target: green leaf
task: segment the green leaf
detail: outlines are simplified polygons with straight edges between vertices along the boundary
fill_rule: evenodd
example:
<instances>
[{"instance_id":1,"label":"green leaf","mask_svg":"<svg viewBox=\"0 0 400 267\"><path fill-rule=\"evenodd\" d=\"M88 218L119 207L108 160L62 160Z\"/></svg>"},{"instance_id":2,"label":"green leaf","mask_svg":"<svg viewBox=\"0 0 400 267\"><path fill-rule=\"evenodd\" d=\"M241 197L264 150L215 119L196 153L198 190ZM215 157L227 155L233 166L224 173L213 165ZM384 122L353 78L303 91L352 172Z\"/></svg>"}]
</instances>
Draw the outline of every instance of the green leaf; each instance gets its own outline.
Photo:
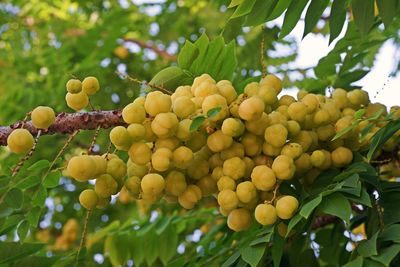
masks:
<instances>
[{"instance_id":1,"label":"green leaf","mask_svg":"<svg viewBox=\"0 0 400 267\"><path fill-rule=\"evenodd\" d=\"M354 118L357 119L361 119L364 115L366 111L365 109L360 109L356 111L354 115Z\"/></svg>"},{"instance_id":2,"label":"green leaf","mask_svg":"<svg viewBox=\"0 0 400 267\"><path fill-rule=\"evenodd\" d=\"M279 35L279 38L283 38L291 32L299 20L302 12L307 4L309 0L298 0L291 2L291 3L288 8L285 15L283 25L281 31Z\"/></svg>"},{"instance_id":3,"label":"green leaf","mask_svg":"<svg viewBox=\"0 0 400 267\"><path fill-rule=\"evenodd\" d=\"M319 195L313 199L312 200L307 202L307 203L303 205L299 212L299 213L303 218L308 219L308 218L317 206L321 203L322 199L322 197L323 196Z\"/></svg>"},{"instance_id":4,"label":"green leaf","mask_svg":"<svg viewBox=\"0 0 400 267\"><path fill-rule=\"evenodd\" d=\"M398 0L376 0L377 5L378 7L379 13L385 26L385 28L389 27L393 20L399 10L400 5Z\"/></svg>"},{"instance_id":5,"label":"green leaf","mask_svg":"<svg viewBox=\"0 0 400 267\"><path fill-rule=\"evenodd\" d=\"M283 253L283 249L285 244L285 241L283 237L281 237L277 230L275 230L274 235L273 241L273 245L271 251L273 262L273 263L275 267L279 267Z\"/></svg>"},{"instance_id":6,"label":"green leaf","mask_svg":"<svg viewBox=\"0 0 400 267\"><path fill-rule=\"evenodd\" d=\"M329 24L330 33L329 40L329 44L337 37L338 37L343 28L346 19L346 15L348 3L348 0L334 0L332 4L330 15Z\"/></svg>"},{"instance_id":7,"label":"green leaf","mask_svg":"<svg viewBox=\"0 0 400 267\"><path fill-rule=\"evenodd\" d=\"M156 227L156 233L157 235L161 235L167 228L170 225L172 217L168 217L170 216L166 217L162 217L162 218L158 223Z\"/></svg>"},{"instance_id":8,"label":"green leaf","mask_svg":"<svg viewBox=\"0 0 400 267\"><path fill-rule=\"evenodd\" d=\"M260 244L262 245L252 246L246 247L242 249L241 254L242 259L246 262L252 267L256 267L262 258L264 254L266 247L264 244Z\"/></svg>"},{"instance_id":9,"label":"green leaf","mask_svg":"<svg viewBox=\"0 0 400 267\"><path fill-rule=\"evenodd\" d=\"M43 207L44 205L44 203L47 197L47 191L45 187L41 185L40 185L38 189L35 193L32 199L32 203L34 206Z\"/></svg>"},{"instance_id":10,"label":"green leaf","mask_svg":"<svg viewBox=\"0 0 400 267\"><path fill-rule=\"evenodd\" d=\"M351 212L351 206L348 200L340 193L333 193L324 198L320 206L319 207L320 210L327 214L333 215L338 217L345 221L348 225L350 220Z\"/></svg>"},{"instance_id":11,"label":"green leaf","mask_svg":"<svg viewBox=\"0 0 400 267\"><path fill-rule=\"evenodd\" d=\"M369 73L369 70L355 70L351 72L346 72L345 74L341 74L338 78L334 83L333 86L335 88L346 88L351 87L351 84L359 80Z\"/></svg>"},{"instance_id":12,"label":"green leaf","mask_svg":"<svg viewBox=\"0 0 400 267\"><path fill-rule=\"evenodd\" d=\"M105 240L104 245L104 249L106 256L108 253L108 255L113 266L123 266L126 262L128 258L129 254L128 237L126 234L121 234L119 235L109 235Z\"/></svg>"},{"instance_id":13,"label":"green leaf","mask_svg":"<svg viewBox=\"0 0 400 267\"><path fill-rule=\"evenodd\" d=\"M244 0L232 0L229 5L228 8L231 8L241 4Z\"/></svg>"},{"instance_id":14,"label":"green leaf","mask_svg":"<svg viewBox=\"0 0 400 267\"><path fill-rule=\"evenodd\" d=\"M268 17L266 21L270 21L275 19L279 17L288 7L291 4L292 0L279 0L277 4Z\"/></svg>"},{"instance_id":15,"label":"green leaf","mask_svg":"<svg viewBox=\"0 0 400 267\"><path fill-rule=\"evenodd\" d=\"M29 222L27 220L23 220L18 226L17 231L17 233L21 243L23 243L26 238L27 235L30 227Z\"/></svg>"},{"instance_id":16,"label":"green leaf","mask_svg":"<svg viewBox=\"0 0 400 267\"><path fill-rule=\"evenodd\" d=\"M377 256L373 256L371 257L372 259L381 263L385 265L386 266L390 266L390 264L395 257L399 254L400 250L400 244L393 244L392 246L385 248L379 251L379 253Z\"/></svg>"},{"instance_id":17,"label":"green leaf","mask_svg":"<svg viewBox=\"0 0 400 267\"><path fill-rule=\"evenodd\" d=\"M41 208L39 207L34 207L30 209L26 216L29 223L31 227L36 227L38 224L40 218L41 212Z\"/></svg>"},{"instance_id":18,"label":"green leaf","mask_svg":"<svg viewBox=\"0 0 400 267\"><path fill-rule=\"evenodd\" d=\"M377 231L370 239L360 242L359 246L357 248L357 252L364 257L370 257L378 254L377 249L377 240L379 233L379 231Z\"/></svg>"},{"instance_id":19,"label":"green leaf","mask_svg":"<svg viewBox=\"0 0 400 267\"><path fill-rule=\"evenodd\" d=\"M400 129L400 120L393 120L395 121L391 121L377 132L376 133L371 141L370 148L367 155L367 159L370 161L378 149L379 148L391 137Z\"/></svg>"},{"instance_id":20,"label":"green leaf","mask_svg":"<svg viewBox=\"0 0 400 267\"><path fill-rule=\"evenodd\" d=\"M207 118L209 119L214 117L218 115L218 114L221 110L221 107L217 107L210 109L207 113Z\"/></svg>"},{"instance_id":21,"label":"green leaf","mask_svg":"<svg viewBox=\"0 0 400 267\"><path fill-rule=\"evenodd\" d=\"M290 220L289 225L288 223L287 236L291 231L303 218L299 213L297 214L293 217Z\"/></svg>"},{"instance_id":22,"label":"green leaf","mask_svg":"<svg viewBox=\"0 0 400 267\"><path fill-rule=\"evenodd\" d=\"M178 64L182 69L189 69L192 64L199 54L199 50L198 49L194 44L189 41L186 40L185 44L182 48L177 58Z\"/></svg>"},{"instance_id":23,"label":"green leaf","mask_svg":"<svg viewBox=\"0 0 400 267\"><path fill-rule=\"evenodd\" d=\"M35 243L28 243L20 244L16 242L3 242L1 243L0 244L0 264L2 264L14 261L18 259L21 259L29 255L31 255L35 253L41 249L45 246L45 244Z\"/></svg>"},{"instance_id":24,"label":"green leaf","mask_svg":"<svg viewBox=\"0 0 400 267\"><path fill-rule=\"evenodd\" d=\"M237 18L248 14L250 13L256 1L257 0L243 0L243 2L237 7L235 11L230 18L231 19Z\"/></svg>"},{"instance_id":25,"label":"green leaf","mask_svg":"<svg viewBox=\"0 0 400 267\"><path fill-rule=\"evenodd\" d=\"M171 66L164 69L163 69L154 76L149 83L151 85L155 86L159 86L170 91L174 91L177 87L181 85L185 85L190 79L190 78L187 73L183 71L180 67L175 66Z\"/></svg>"},{"instance_id":26,"label":"green leaf","mask_svg":"<svg viewBox=\"0 0 400 267\"><path fill-rule=\"evenodd\" d=\"M351 5L352 3L352 10L354 18L354 21L361 33L363 35L367 34L372 27L374 23L374 0L352 0Z\"/></svg>"},{"instance_id":27,"label":"green leaf","mask_svg":"<svg viewBox=\"0 0 400 267\"><path fill-rule=\"evenodd\" d=\"M382 232L379 237L379 240L382 241L392 241L398 243L400 242L400 224L394 224L387 226Z\"/></svg>"},{"instance_id":28,"label":"green leaf","mask_svg":"<svg viewBox=\"0 0 400 267\"><path fill-rule=\"evenodd\" d=\"M303 36L303 38L309 33L312 31L322 15L324 10L325 10L328 5L330 1L328 0L312 0L311 3L308 8L307 11L305 19L305 26Z\"/></svg>"},{"instance_id":29,"label":"green leaf","mask_svg":"<svg viewBox=\"0 0 400 267\"><path fill-rule=\"evenodd\" d=\"M191 133L192 132L197 131L202 124L203 124L206 119L206 117L201 115L199 116L198 116L193 119L189 129Z\"/></svg>"},{"instance_id":30,"label":"green leaf","mask_svg":"<svg viewBox=\"0 0 400 267\"><path fill-rule=\"evenodd\" d=\"M7 233L12 229L18 225L24 218L24 216L19 214L15 214L17 215L10 215L10 216L6 218L5 222L0 226L0 235L6 234Z\"/></svg>"},{"instance_id":31,"label":"green leaf","mask_svg":"<svg viewBox=\"0 0 400 267\"><path fill-rule=\"evenodd\" d=\"M61 178L61 172L59 171L56 171L49 173L45 178L43 182L43 186L46 188L52 188L58 186L60 178Z\"/></svg>"},{"instance_id":32,"label":"green leaf","mask_svg":"<svg viewBox=\"0 0 400 267\"><path fill-rule=\"evenodd\" d=\"M27 267L25 266L34 267L53 266L66 266L69 264L74 264L75 258L69 260L71 261L64 265L61 264L59 265L58 264L60 260L60 257L56 256L49 257L45 256L29 256L15 262L12 266L15 267ZM68 258L63 258L63 260L68 260ZM57 261L57 265L55 264Z\"/></svg>"},{"instance_id":33,"label":"green leaf","mask_svg":"<svg viewBox=\"0 0 400 267\"><path fill-rule=\"evenodd\" d=\"M22 207L24 196L23 198L23 193L20 189L16 188L13 188L8 191L4 199L4 202L9 206L14 209L18 209Z\"/></svg>"},{"instance_id":34,"label":"green leaf","mask_svg":"<svg viewBox=\"0 0 400 267\"><path fill-rule=\"evenodd\" d=\"M265 22L267 18L278 3L278 0L257 0L250 14L247 18L245 24L245 25L250 26L256 26Z\"/></svg>"},{"instance_id":35,"label":"green leaf","mask_svg":"<svg viewBox=\"0 0 400 267\"><path fill-rule=\"evenodd\" d=\"M34 175L31 175L19 181L16 185L16 187L23 190L31 188L35 186L40 183L40 181L39 177Z\"/></svg>"},{"instance_id":36,"label":"green leaf","mask_svg":"<svg viewBox=\"0 0 400 267\"><path fill-rule=\"evenodd\" d=\"M351 131L355 128L356 128L358 124L357 122L353 122L352 124L343 129L335 135L332 139L332 141L334 141L338 139L347 133Z\"/></svg>"},{"instance_id":37,"label":"green leaf","mask_svg":"<svg viewBox=\"0 0 400 267\"><path fill-rule=\"evenodd\" d=\"M363 265L363 257L359 256L357 258L349 262L342 266L345 267L362 267Z\"/></svg>"},{"instance_id":38,"label":"green leaf","mask_svg":"<svg viewBox=\"0 0 400 267\"><path fill-rule=\"evenodd\" d=\"M50 166L50 162L47 160L40 160L36 162L30 166L27 170L30 171L39 171L43 169L51 167Z\"/></svg>"},{"instance_id":39,"label":"green leaf","mask_svg":"<svg viewBox=\"0 0 400 267\"><path fill-rule=\"evenodd\" d=\"M227 45L226 45L224 50L223 51L224 57L219 60L219 58L216 62L216 66L219 66L219 71L216 77L217 80L225 80L223 79L231 80L238 63L237 60L235 49L235 43L236 42L232 41Z\"/></svg>"},{"instance_id":40,"label":"green leaf","mask_svg":"<svg viewBox=\"0 0 400 267\"><path fill-rule=\"evenodd\" d=\"M241 255L241 251L239 250L238 250L230 256L221 266L222 267L228 267L233 265Z\"/></svg>"},{"instance_id":41,"label":"green leaf","mask_svg":"<svg viewBox=\"0 0 400 267\"><path fill-rule=\"evenodd\" d=\"M167 228L163 232L160 237L160 240L166 240L169 242L160 242L159 247L160 245L159 252L159 257L164 266L176 255L176 252L178 244L178 234L175 227L170 224L169 224Z\"/></svg>"}]
</instances>

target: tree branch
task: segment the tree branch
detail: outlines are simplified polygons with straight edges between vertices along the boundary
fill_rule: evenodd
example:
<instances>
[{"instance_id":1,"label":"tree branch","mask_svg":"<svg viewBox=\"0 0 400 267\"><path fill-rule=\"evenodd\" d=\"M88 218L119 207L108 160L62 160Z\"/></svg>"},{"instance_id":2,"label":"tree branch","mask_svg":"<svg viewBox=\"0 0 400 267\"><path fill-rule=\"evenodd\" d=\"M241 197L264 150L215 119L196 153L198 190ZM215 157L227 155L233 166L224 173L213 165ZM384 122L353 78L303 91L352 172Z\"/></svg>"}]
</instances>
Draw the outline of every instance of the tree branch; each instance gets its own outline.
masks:
<instances>
[{"instance_id":1,"label":"tree branch","mask_svg":"<svg viewBox=\"0 0 400 267\"><path fill-rule=\"evenodd\" d=\"M126 42L131 42L136 44L142 48L146 48L152 50L162 58L166 60L172 61L176 61L177 59L176 55L172 55L165 51L160 49L155 45L148 43L144 41L130 38L124 38L122 39Z\"/></svg>"},{"instance_id":2,"label":"tree branch","mask_svg":"<svg viewBox=\"0 0 400 267\"><path fill-rule=\"evenodd\" d=\"M41 135L50 135L58 133L65 134L70 134L78 130L93 130L99 127L105 129L116 126L125 125L125 123L122 118L122 110L111 110L109 111L95 111L87 112L67 113L63 112L58 114L56 118L55 123L46 130L42 130ZM23 121L19 121L9 126L0 126L0 146L4 146L7 145L7 138L14 129L21 128L23 124ZM34 137L37 135L38 130L32 124L30 120L24 124L24 128L30 131Z\"/></svg>"}]
</instances>

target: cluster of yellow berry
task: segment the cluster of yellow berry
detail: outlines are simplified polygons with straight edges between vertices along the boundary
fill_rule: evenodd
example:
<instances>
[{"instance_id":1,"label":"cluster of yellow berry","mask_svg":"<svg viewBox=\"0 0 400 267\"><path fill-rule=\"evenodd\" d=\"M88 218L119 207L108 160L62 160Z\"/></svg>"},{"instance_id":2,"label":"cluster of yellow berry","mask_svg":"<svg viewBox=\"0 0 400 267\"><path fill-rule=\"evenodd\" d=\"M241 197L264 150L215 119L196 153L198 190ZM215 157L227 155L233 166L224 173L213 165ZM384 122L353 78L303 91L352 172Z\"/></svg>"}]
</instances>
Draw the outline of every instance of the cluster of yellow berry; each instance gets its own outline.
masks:
<instances>
[{"instance_id":1,"label":"cluster of yellow berry","mask_svg":"<svg viewBox=\"0 0 400 267\"><path fill-rule=\"evenodd\" d=\"M28 130L23 128L19 128L12 131L7 139L7 143L8 147L13 153L20 154L25 153L32 149L34 145L34 139L32 135ZM55 121L55 113L53 109L49 107L45 106L38 106L30 114L33 126L38 129L45 130L49 128Z\"/></svg>"},{"instance_id":2,"label":"cluster of yellow berry","mask_svg":"<svg viewBox=\"0 0 400 267\"><path fill-rule=\"evenodd\" d=\"M129 160L125 163L113 154L107 161L106 156L77 156L68 163L68 173L77 180L96 178L96 188L83 191L80 197L81 204L88 209L95 207L99 200L107 198L123 189L128 191L134 197L153 204L163 197L170 202L176 202L186 209L193 209L202 198L214 197L220 207L220 212L228 217L227 223L230 228L236 231L244 230L251 225L253 218L262 225L270 225L290 219L298 211L299 203L295 196L281 194L279 190L280 183L298 178L304 186L309 186L322 171L331 168L342 168L353 161L353 152L368 146L373 135L381 126L381 120L376 119L376 124L360 143L359 132L371 121L365 120L333 141L335 134L343 132L357 120L354 113L361 108L365 109L364 118L368 118L381 111L381 118L387 114L386 107L378 103L370 103L368 94L361 90L346 91L342 89L335 89L329 97L300 91L296 98L289 95L278 96L282 89L282 82L275 75L268 75L260 81L247 84L243 94L238 95L230 81L225 80L216 82L207 73L196 78L191 86L179 86L171 96L156 90L143 97L138 97L123 109L122 116L128 127L119 126L112 129L110 139L117 149L128 152ZM192 123L200 116L206 118L199 127L193 127ZM389 140L382 149L394 149L397 143ZM391 111L399 118L400 109L396 107Z\"/></svg>"},{"instance_id":3,"label":"cluster of yellow berry","mask_svg":"<svg viewBox=\"0 0 400 267\"><path fill-rule=\"evenodd\" d=\"M94 94L101 89L99 83L98 78L91 76L85 78L82 82L77 79L71 79L66 83L66 88L68 92L66 95L66 102L68 106L72 109L76 111L80 110L86 107L89 103L89 96Z\"/></svg>"}]
</instances>

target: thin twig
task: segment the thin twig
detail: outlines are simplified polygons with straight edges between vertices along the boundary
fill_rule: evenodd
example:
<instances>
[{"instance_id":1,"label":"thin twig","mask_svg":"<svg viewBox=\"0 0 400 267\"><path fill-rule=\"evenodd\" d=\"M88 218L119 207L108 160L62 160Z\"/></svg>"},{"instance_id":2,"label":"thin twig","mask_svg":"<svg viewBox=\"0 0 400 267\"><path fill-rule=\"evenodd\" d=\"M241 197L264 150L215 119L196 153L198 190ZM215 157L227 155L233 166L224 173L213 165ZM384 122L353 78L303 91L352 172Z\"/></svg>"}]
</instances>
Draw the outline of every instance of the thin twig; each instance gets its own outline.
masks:
<instances>
[{"instance_id":1,"label":"thin twig","mask_svg":"<svg viewBox=\"0 0 400 267\"><path fill-rule=\"evenodd\" d=\"M264 60L265 41L264 38L264 26L262 26L262 37L260 45L260 57L262 73L262 77L263 79L266 75L266 68Z\"/></svg>"},{"instance_id":2,"label":"thin twig","mask_svg":"<svg viewBox=\"0 0 400 267\"><path fill-rule=\"evenodd\" d=\"M87 210L85 219L82 233L79 247L77 253L76 259L75 266L78 266L79 258L80 253L84 246L85 246L87 233L88 224L89 220L92 210Z\"/></svg>"},{"instance_id":3,"label":"thin twig","mask_svg":"<svg viewBox=\"0 0 400 267\"><path fill-rule=\"evenodd\" d=\"M96 141L98 135L100 130L100 126L97 127L95 132L91 143L89 147L88 146L88 150L87 152L89 155L92 154L92 151Z\"/></svg>"},{"instance_id":4,"label":"thin twig","mask_svg":"<svg viewBox=\"0 0 400 267\"><path fill-rule=\"evenodd\" d=\"M37 144L42 131L40 129L37 133L37 135L34 141L34 144L30 151L22 158L20 160L13 170L12 171L12 177L15 177L18 173L19 171L22 167L25 162L32 156L36 149Z\"/></svg>"},{"instance_id":5,"label":"thin twig","mask_svg":"<svg viewBox=\"0 0 400 267\"><path fill-rule=\"evenodd\" d=\"M136 78L132 77L127 74L123 74L117 71L116 70L116 74L120 76L124 79L127 79L136 83L145 85L150 87L154 89L156 89L166 94L171 95L172 95L172 92L162 87L162 86L151 84L145 81L140 80Z\"/></svg>"},{"instance_id":6,"label":"thin twig","mask_svg":"<svg viewBox=\"0 0 400 267\"><path fill-rule=\"evenodd\" d=\"M275 201L277 194L277 192L280 186L280 183L277 183L275 187L273 192L273 196L271 200L267 201L269 200L264 201L266 202L264 203L271 204Z\"/></svg>"}]
</instances>

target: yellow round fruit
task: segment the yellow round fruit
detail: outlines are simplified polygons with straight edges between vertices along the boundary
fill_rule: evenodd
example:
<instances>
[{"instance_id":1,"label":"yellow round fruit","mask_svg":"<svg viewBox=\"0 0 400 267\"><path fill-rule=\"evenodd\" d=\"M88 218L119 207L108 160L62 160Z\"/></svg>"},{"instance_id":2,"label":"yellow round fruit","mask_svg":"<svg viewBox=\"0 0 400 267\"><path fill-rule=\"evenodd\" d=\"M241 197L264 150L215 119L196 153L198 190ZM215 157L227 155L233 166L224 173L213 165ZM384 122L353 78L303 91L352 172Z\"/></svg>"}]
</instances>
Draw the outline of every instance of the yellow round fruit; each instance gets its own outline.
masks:
<instances>
[{"instance_id":1,"label":"yellow round fruit","mask_svg":"<svg viewBox=\"0 0 400 267\"><path fill-rule=\"evenodd\" d=\"M234 157L227 160L223 163L223 174L230 177L235 180L237 180L240 178L244 177L246 166L243 160L242 160L238 157Z\"/></svg>"},{"instance_id":2,"label":"yellow round fruit","mask_svg":"<svg viewBox=\"0 0 400 267\"><path fill-rule=\"evenodd\" d=\"M303 152L303 149L300 144L296 143L287 143L282 149L280 153L280 154L288 156L294 159L294 160L301 156Z\"/></svg>"},{"instance_id":3,"label":"yellow round fruit","mask_svg":"<svg viewBox=\"0 0 400 267\"><path fill-rule=\"evenodd\" d=\"M226 100L228 105L234 101L237 97L237 94L235 88L233 87L231 82L227 80L221 80L216 84L218 88L219 94L221 94Z\"/></svg>"},{"instance_id":4,"label":"yellow round fruit","mask_svg":"<svg viewBox=\"0 0 400 267\"><path fill-rule=\"evenodd\" d=\"M86 77L82 82L82 91L86 93L88 95L92 95L96 93L100 88L99 82L97 78L92 76L88 76L90 77Z\"/></svg>"},{"instance_id":5,"label":"yellow round fruit","mask_svg":"<svg viewBox=\"0 0 400 267\"><path fill-rule=\"evenodd\" d=\"M172 156L173 155L171 150L167 148L159 148L152 154L151 161L151 165L155 170L160 171L165 171L169 169L170 167Z\"/></svg>"},{"instance_id":6,"label":"yellow round fruit","mask_svg":"<svg viewBox=\"0 0 400 267\"><path fill-rule=\"evenodd\" d=\"M292 120L294 120L298 122L301 122L305 120L307 113L307 106L301 102L295 102L291 104L290 105L288 108L288 114Z\"/></svg>"},{"instance_id":7,"label":"yellow round fruit","mask_svg":"<svg viewBox=\"0 0 400 267\"><path fill-rule=\"evenodd\" d=\"M125 188L131 193L135 196L138 196L140 193L141 185L141 181L139 177L135 176L132 176L127 179L126 180L124 184Z\"/></svg>"},{"instance_id":8,"label":"yellow round fruit","mask_svg":"<svg viewBox=\"0 0 400 267\"><path fill-rule=\"evenodd\" d=\"M257 193L256 188L252 182L249 181L245 181L238 184L236 189L236 193L239 200L244 203L249 203L253 201L257 197Z\"/></svg>"},{"instance_id":9,"label":"yellow round fruit","mask_svg":"<svg viewBox=\"0 0 400 267\"><path fill-rule=\"evenodd\" d=\"M45 106L38 106L32 111L31 115L32 123L36 128L41 129L48 129L55 121L55 114L53 109L49 107Z\"/></svg>"},{"instance_id":10,"label":"yellow round fruit","mask_svg":"<svg viewBox=\"0 0 400 267\"><path fill-rule=\"evenodd\" d=\"M250 213L247 209L241 208L237 209L235 209L229 213L227 221L227 224L230 229L236 232L242 231L245 230L250 227L250 226L252 222L252 217Z\"/></svg>"},{"instance_id":11,"label":"yellow round fruit","mask_svg":"<svg viewBox=\"0 0 400 267\"><path fill-rule=\"evenodd\" d=\"M89 101L89 99L86 93L82 91L80 92L75 94L67 93L66 96L66 100L67 106L76 111L78 111L84 108L88 105Z\"/></svg>"},{"instance_id":12,"label":"yellow round fruit","mask_svg":"<svg viewBox=\"0 0 400 267\"><path fill-rule=\"evenodd\" d=\"M67 171L69 175L70 176L75 179L79 181L86 181L90 179L93 179L95 174L96 174L96 164L92 157L87 155L79 155L81 156L76 156L70 159L67 166Z\"/></svg>"},{"instance_id":13,"label":"yellow round fruit","mask_svg":"<svg viewBox=\"0 0 400 267\"><path fill-rule=\"evenodd\" d=\"M241 119L248 121L260 119L265 109L265 105L264 103L260 98L256 97L251 97L246 99L239 105L239 107L238 112Z\"/></svg>"},{"instance_id":14,"label":"yellow round fruit","mask_svg":"<svg viewBox=\"0 0 400 267\"><path fill-rule=\"evenodd\" d=\"M150 194L157 195L163 192L163 191L165 187L165 181L163 177L161 175L153 173L151 173L144 176L141 181L141 187L142 191L146 194Z\"/></svg>"},{"instance_id":15,"label":"yellow round fruit","mask_svg":"<svg viewBox=\"0 0 400 267\"><path fill-rule=\"evenodd\" d=\"M272 190L276 183L276 178L274 173L272 169L265 165L261 165L254 167L254 168L251 174L251 180L255 187L259 190L263 191L267 191Z\"/></svg>"},{"instance_id":16,"label":"yellow round fruit","mask_svg":"<svg viewBox=\"0 0 400 267\"><path fill-rule=\"evenodd\" d=\"M189 97L185 96L180 96L174 100L172 104L172 108L173 112L177 115L178 118L183 119L187 118L191 115L196 111L196 107L194 103Z\"/></svg>"},{"instance_id":17,"label":"yellow round fruit","mask_svg":"<svg viewBox=\"0 0 400 267\"><path fill-rule=\"evenodd\" d=\"M353 159L353 152L349 149L345 147L342 146L337 148L331 153L331 157L333 165L333 166L338 167L343 167L351 163Z\"/></svg>"},{"instance_id":18,"label":"yellow round fruit","mask_svg":"<svg viewBox=\"0 0 400 267\"><path fill-rule=\"evenodd\" d=\"M199 179L196 184L200 189L202 194L202 196L207 197L212 195L218 191L217 184L217 182L210 176L212 175L206 175Z\"/></svg>"},{"instance_id":19,"label":"yellow round fruit","mask_svg":"<svg viewBox=\"0 0 400 267\"><path fill-rule=\"evenodd\" d=\"M127 131L130 137L133 141L139 141L144 139L146 134L146 130L144 126L141 124L137 123L133 123L128 126Z\"/></svg>"},{"instance_id":20,"label":"yellow round fruit","mask_svg":"<svg viewBox=\"0 0 400 267\"><path fill-rule=\"evenodd\" d=\"M267 127L265 131L264 137L266 142L267 142L275 147L281 147L286 143L288 132L286 128L286 127L281 124L274 124L274 125Z\"/></svg>"},{"instance_id":21,"label":"yellow round fruit","mask_svg":"<svg viewBox=\"0 0 400 267\"><path fill-rule=\"evenodd\" d=\"M225 210L231 210L236 209L239 203L239 200L235 192L229 189L227 189L220 191L218 194L218 195L217 199L219 206Z\"/></svg>"},{"instance_id":22,"label":"yellow round fruit","mask_svg":"<svg viewBox=\"0 0 400 267\"><path fill-rule=\"evenodd\" d=\"M166 176L165 183L165 190L167 194L179 197L186 190L187 186L185 176L182 172L176 171L172 171Z\"/></svg>"},{"instance_id":23,"label":"yellow round fruit","mask_svg":"<svg viewBox=\"0 0 400 267\"><path fill-rule=\"evenodd\" d=\"M79 196L79 201L81 205L82 206L87 209L90 210L91 210L96 207L96 206L98 202L98 197L96 193L93 189L87 189L83 191L82 191Z\"/></svg>"},{"instance_id":24,"label":"yellow round fruit","mask_svg":"<svg viewBox=\"0 0 400 267\"><path fill-rule=\"evenodd\" d=\"M260 81L260 85L263 86L269 86L275 89L278 95L281 92L282 88L282 81L276 76L272 74L268 74Z\"/></svg>"},{"instance_id":25,"label":"yellow round fruit","mask_svg":"<svg viewBox=\"0 0 400 267\"><path fill-rule=\"evenodd\" d=\"M225 149L231 146L233 140L231 136L223 134L223 132L219 130L215 132L208 136L207 141L207 145L210 150L214 152L220 152Z\"/></svg>"},{"instance_id":26,"label":"yellow round fruit","mask_svg":"<svg viewBox=\"0 0 400 267\"><path fill-rule=\"evenodd\" d=\"M315 150L311 155L310 161L311 159L311 164L315 167L319 168L319 167L323 166L324 163L326 159L326 157L325 152L324 154L322 150Z\"/></svg>"},{"instance_id":27,"label":"yellow round fruit","mask_svg":"<svg viewBox=\"0 0 400 267\"><path fill-rule=\"evenodd\" d=\"M150 162L152 153L150 148L147 144L138 142L132 144L128 152L129 156L132 161L133 162L139 165L144 165Z\"/></svg>"},{"instance_id":28,"label":"yellow round fruit","mask_svg":"<svg viewBox=\"0 0 400 267\"><path fill-rule=\"evenodd\" d=\"M148 93L145 100L144 106L147 113L152 116L155 116L160 113L165 113L170 111L171 109L172 102L171 101L171 96L162 93L162 92L158 91L154 91L149 93Z\"/></svg>"},{"instance_id":29,"label":"yellow round fruit","mask_svg":"<svg viewBox=\"0 0 400 267\"><path fill-rule=\"evenodd\" d=\"M111 131L109 135L110 141L116 146L122 147L129 146L130 146L131 142L131 138L126 128L122 126L115 126Z\"/></svg>"},{"instance_id":30,"label":"yellow round fruit","mask_svg":"<svg viewBox=\"0 0 400 267\"><path fill-rule=\"evenodd\" d=\"M228 176L224 176L220 177L217 183L218 190L221 191L225 189L234 190L236 189L236 184L235 180L234 180Z\"/></svg>"},{"instance_id":31,"label":"yellow round fruit","mask_svg":"<svg viewBox=\"0 0 400 267\"><path fill-rule=\"evenodd\" d=\"M294 164L293 159L289 157L284 155L280 155L274 159L272 166L272 170L273 170L277 178L283 180L288 180L292 178L293 178L296 168Z\"/></svg>"},{"instance_id":32,"label":"yellow round fruit","mask_svg":"<svg viewBox=\"0 0 400 267\"><path fill-rule=\"evenodd\" d=\"M7 138L7 144L9 148L13 153L20 154L25 153L31 150L34 145L34 139L32 135L28 130L24 129L14 129Z\"/></svg>"},{"instance_id":33,"label":"yellow round fruit","mask_svg":"<svg viewBox=\"0 0 400 267\"><path fill-rule=\"evenodd\" d=\"M151 124L151 128L154 134L160 138L165 138L173 136L177 130L179 122L177 117L174 113L170 112L166 113L160 113L156 115Z\"/></svg>"},{"instance_id":34,"label":"yellow round fruit","mask_svg":"<svg viewBox=\"0 0 400 267\"><path fill-rule=\"evenodd\" d=\"M183 146L181 146L179 147L173 151L172 160L174 164L175 167L179 169L187 169L193 160L193 153L190 149L190 148Z\"/></svg>"},{"instance_id":35,"label":"yellow round fruit","mask_svg":"<svg viewBox=\"0 0 400 267\"><path fill-rule=\"evenodd\" d=\"M278 220L276 210L274 206L270 204L259 204L255 209L255 217L256 221L262 225L271 225L273 224Z\"/></svg>"},{"instance_id":36,"label":"yellow round fruit","mask_svg":"<svg viewBox=\"0 0 400 267\"><path fill-rule=\"evenodd\" d=\"M94 162L96 167L96 171L94 175L95 176L105 173L107 169L107 160L103 157L99 155L92 155L94 156L90 156Z\"/></svg>"},{"instance_id":37,"label":"yellow round fruit","mask_svg":"<svg viewBox=\"0 0 400 267\"><path fill-rule=\"evenodd\" d=\"M118 181L122 181L125 176L127 172L127 167L125 163L125 162L118 158L116 158L108 161L107 164L106 173L111 175L112 177Z\"/></svg>"},{"instance_id":38,"label":"yellow round fruit","mask_svg":"<svg viewBox=\"0 0 400 267\"><path fill-rule=\"evenodd\" d=\"M210 95L205 97L203 102L202 103L202 110L204 114L206 114L211 110L216 108L220 108L219 112L217 114L207 120L211 121L218 121L224 119L227 115L227 110L228 108L226 100L224 97L218 94L213 94L215 95Z\"/></svg>"},{"instance_id":39,"label":"yellow round fruit","mask_svg":"<svg viewBox=\"0 0 400 267\"><path fill-rule=\"evenodd\" d=\"M224 120L221 127L222 133L233 137L237 137L243 134L245 128L241 120L236 118L228 118Z\"/></svg>"},{"instance_id":40,"label":"yellow round fruit","mask_svg":"<svg viewBox=\"0 0 400 267\"><path fill-rule=\"evenodd\" d=\"M102 174L96 178L95 189L95 191L100 198L107 198L117 193L118 185L116 181L111 175L107 174Z\"/></svg>"},{"instance_id":41,"label":"yellow round fruit","mask_svg":"<svg viewBox=\"0 0 400 267\"><path fill-rule=\"evenodd\" d=\"M69 93L74 94L81 92L82 88L82 84L80 80L76 79L71 79L67 81L66 88Z\"/></svg>"},{"instance_id":42,"label":"yellow round fruit","mask_svg":"<svg viewBox=\"0 0 400 267\"><path fill-rule=\"evenodd\" d=\"M298 200L294 197L289 195L285 196L283 196L276 201L276 207L275 205L277 216L282 219L289 219L293 217L296 212L298 208L299 204Z\"/></svg>"},{"instance_id":43,"label":"yellow round fruit","mask_svg":"<svg viewBox=\"0 0 400 267\"><path fill-rule=\"evenodd\" d=\"M122 111L122 117L125 122L129 124L137 123L141 123L145 120L146 116L146 112L143 105L141 104L135 103L131 103L124 107L124 109Z\"/></svg>"}]
</instances>

